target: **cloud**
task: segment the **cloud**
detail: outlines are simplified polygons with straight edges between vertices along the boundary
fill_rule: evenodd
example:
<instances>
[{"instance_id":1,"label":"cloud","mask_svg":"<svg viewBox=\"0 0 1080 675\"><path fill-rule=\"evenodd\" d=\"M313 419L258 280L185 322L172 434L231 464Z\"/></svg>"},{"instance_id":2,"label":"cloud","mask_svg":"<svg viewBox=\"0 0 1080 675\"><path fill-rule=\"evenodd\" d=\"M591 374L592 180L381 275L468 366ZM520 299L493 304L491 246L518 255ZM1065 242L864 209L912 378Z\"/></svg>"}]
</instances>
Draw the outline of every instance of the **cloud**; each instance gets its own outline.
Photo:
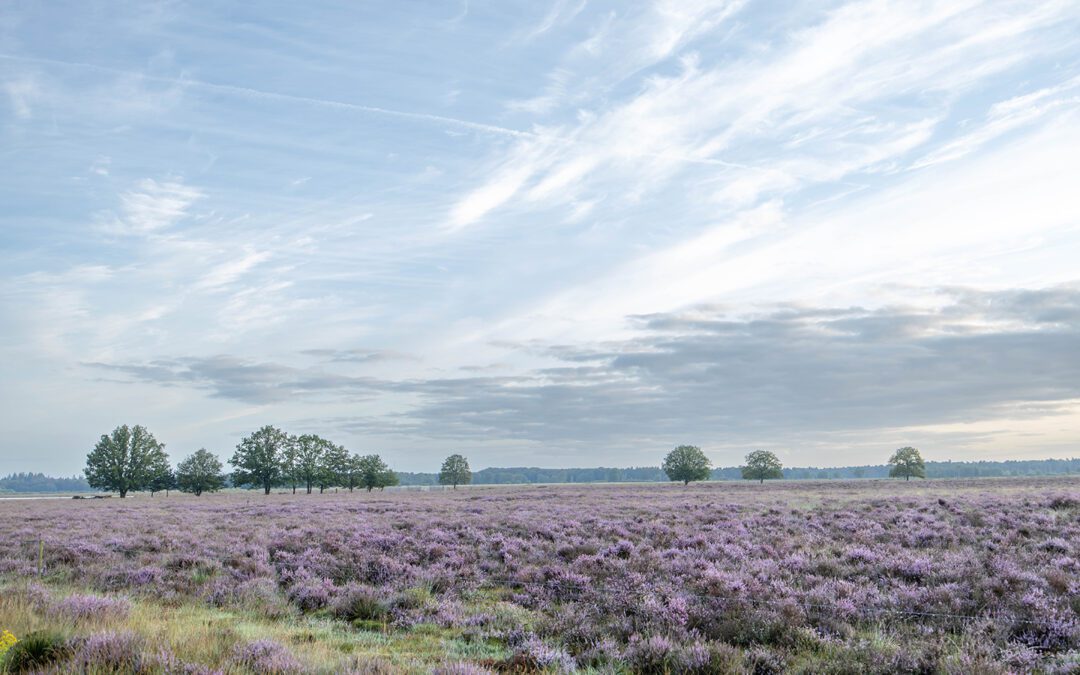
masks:
<instances>
[{"instance_id":1,"label":"cloud","mask_svg":"<svg viewBox=\"0 0 1080 675\"><path fill-rule=\"evenodd\" d=\"M335 397L357 400L371 396L387 385L367 378L351 377L311 370L298 369L274 363L252 361L232 356L221 356L159 360L141 364L86 363L87 367L128 377L133 381L147 382L164 386L186 386L208 391L214 397L235 400L250 404L272 404L331 395Z\"/></svg>"},{"instance_id":2,"label":"cloud","mask_svg":"<svg viewBox=\"0 0 1080 675\"><path fill-rule=\"evenodd\" d=\"M321 348L304 350L302 354L332 362L343 363L370 363L401 360L418 360L418 357L391 350L345 349L331 349Z\"/></svg>"},{"instance_id":3,"label":"cloud","mask_svg":"<svg viewBox=\"0 0 1080 675\"><path fill-rule=\"evenodd\" d=\"M138 182L134 189L120 195L121 211L119 220L106 225L107 229L130 234L146 234L170 228L186 216L191 205L203 196L202 191L177 180L158 181L148 178Z\"/></svg>"},{"instance_id":4,"label":"cloud","mask_svg":"<svg viewBox=\"0 0 1080 675\"><path fill-rule=\"evenodd\" d=\"M17 118L25 120L30 119L33 114L33 107L40 94L40 88L36 80L29 76L23 76L18 78L6 80L3 84L3 89L7 93L13 113Z\"/></svg>"},{"instance_id":5,"label":"cloud","mask_svg":"<svg viewBox=\"0 0 1080 675\"><path fill-rule=\"evenodd\" d=\"M195 289L208 290L214 290L233 283L259 264L272 258L268 252L248 251L234 260L230 260L217 266L204 275L195 285Z\"/></svg>"},{"instance_id":6,"label":"cloud","mask_svg":"<svg viewBox=\"0 0 1080 675\"><path fill-rule=\"evenodd\" d=\"M635 331L628 339L591 344L542 346L552 366L496 376L401 380L356 377L225 357L174 360L132 365L93 364L140 381L205 388L215 396L250 403L273 403L291 400L349 401L367 397L403 397L420 402L379 417L364 416L362 424L369 432L474 441L530 442L561 445L641 446L680 436L716 443L799 443L801 439L828 434L978 422L997 418L1045 416L1068 410L1080 396L1080 286L1066 286L1047 289L998 291L946 289L939 292L944 301L937 309L900 306L886 308L777 306L752 314L738 314L708 305L683 311L629 317ZM310 353L338 360L336 351ZM521 346L536 353L538 345Z\"/></svg>"},{"instance_id":7,"label":"cloud","mask_svg":"<svg viewBox=\"0 0 1080 675\"><path fill-rule=\"evenodd\" d=\"M1031 124L1046 117L1050 113L1065 107L1076 107L1080 100L1077 91L1080 86L1080 77L1073 77L1060 84L996 103L990 108L983 123L938 148L913 164L911 168L920 168L964 157L997 138L1014 130Z\"/></svg>"},{"instance_id":8,"label":"cloud","mask_svg":"<svg viewBox=\"0 0 1080 675\"><path fill-rule=\"evenodd\" d=\"M554 0L547 13L541 21L524 35L523 40L528 41L536 38L548 32L557 25L569 22L585 8L587 0Z\"/></svg>"},{"instance_id":9,"label":"cloud","mask_svg":"<svg viewBox=\"0 0 1080 675\"><path fill-rule=\"evenodd\" d=\"M152 82L183 88L192 88L229 94L246 98L299 104L339 110L381 115L422 122L438 124L464 130L511 137L531 137L531 133L518 130L428 113L405 111L320 98L288 94L241 86L209 82L187 77L175 78L142 73L137 73L95 64L6 54L0 54L0 59L21 62L88 70L122 76L135 83Z\"/></svg>"},{"instance_id":10,"label":"cloud","mask_svg":"<svg viewBox=\"0 0 1080 675\"><path fill-rule=\"evenodd\" d=\"M729 211L773 198L792 199L816 186L838 184L854 176L907 169L908 156L934 139L958 95L1022 64L1067 48L1069 41L1048 30L1067 23L1068 5L1054 2L1033 11L1018 7L984 11L983 3L969 0L945 4L856 2L836 7L809 25L778 35L737 59L715 57L712 50L686 51L695 39L742 15L742 2L658 3L648 15L621 19L612 30L626 39L608 54L604 69L575 50L549 74L547 90L535 97L510 103L512 111L542 115L569 101L580 107L576 121L544 126L542 135L496 151L485 178L453 203L447 218L458 231L504 208L572 213L573 205L598 192L620 191L631 205L670 186L688 199L701 198L689 188L711 179L721 185L715 198ZM630 95L610 100L602 95L628 76L627 70L647 73Z\"/></svg>"}]
</instances>

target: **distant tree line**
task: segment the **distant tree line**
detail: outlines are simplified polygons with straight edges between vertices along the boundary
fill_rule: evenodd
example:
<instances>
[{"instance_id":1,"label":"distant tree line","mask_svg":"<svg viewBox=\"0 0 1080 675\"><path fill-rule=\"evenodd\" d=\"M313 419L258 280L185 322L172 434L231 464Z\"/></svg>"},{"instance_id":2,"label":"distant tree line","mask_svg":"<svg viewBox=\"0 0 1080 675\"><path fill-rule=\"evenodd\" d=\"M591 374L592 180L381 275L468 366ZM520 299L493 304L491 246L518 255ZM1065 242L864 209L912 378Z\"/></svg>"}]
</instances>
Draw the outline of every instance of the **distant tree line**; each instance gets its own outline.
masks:
<instances>
[{"instance_id":1,"label":"distant tree line","mask_svg":"<svg viewBox=\"0 0 1080 675\"><path fill-rule=\"evenodd\" d=\"M1080 458L1032 460L980 461L923 461L914 448L900 448L886 464L837 467L782 467L772 453L749 455L744 466L713 468L690 451L686 476L673 479L663 466L618 468L614 467L551 469L532 467L488 468L473 472L461 454L448 456L439 473L393 472L378 455L359 455L316 435L291 436L273 427L264 427L241 440L230 462L234 470L227 473L218 457L202 448L172 468L162 445L142 427L128 428L124 426L103 437L88 457L86 477L54 478L41 473L13 473L0 479L0 492L82 492L95 488L119 492L179 490L197 495L230 487L261 488L264 492L281 487L309 492L334 488L373 490L396 485L416 486L501 485L506 484L691 481L701 480L830 479L863 479L895 477L955 478L1065 475L1080 474ZM694 446L679 446L699 451Z\"/></svg>"},{"instance_id":2,"label":"distant tree line","mask_svg":"<svg viewBox=\"0 0 1080 675\"><path fill-rule=\"evenodd\" d=\"M619 468L604 467L559 469L528 467L485 468L473 472L472 484L480 485L560 483L641 482L661 482L670 480L660 466ZM1008 477L1013 476L1047 476L1080 474L1080 458L1062 459L990 461L925 461L926 478ZM783 478L788 480L829 479L888 478L892 467L886 464L834 467L782 467ZM437 473L398 472L401 484L410 486L439 485ZM711 468L708 481L743 480L743 466Z\"/></svg>"},{"instance_id":3,"label":"distant tree line","mask_svg":"<svg viewBox=\"0 0 1080 675\"><path fill-rule=\"evenodd\" d=\"M39 492L78 492L87 491L91 489L83 476L61 477L51 477L41 473L12 473L0 479L0 492L26 493Z\"/></svg>"}]
</instances>

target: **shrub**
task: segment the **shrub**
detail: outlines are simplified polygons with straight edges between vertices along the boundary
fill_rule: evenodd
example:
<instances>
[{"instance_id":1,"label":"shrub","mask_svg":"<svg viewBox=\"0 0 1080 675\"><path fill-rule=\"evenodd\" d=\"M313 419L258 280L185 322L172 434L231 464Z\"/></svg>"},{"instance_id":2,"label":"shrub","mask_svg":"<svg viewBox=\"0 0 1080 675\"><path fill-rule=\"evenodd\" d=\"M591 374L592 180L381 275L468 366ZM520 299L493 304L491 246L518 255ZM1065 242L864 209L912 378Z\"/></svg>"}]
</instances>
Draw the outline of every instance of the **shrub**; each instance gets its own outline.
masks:
<instances>
[{"instance_id":1,"label":"shrub","mask_svg":"<svg viewBox=\"0 0 1080 675\"><path fill-rule=\"evenodd\" d=\"M370 590L363 587L349 587L335 601L333 605L333 614L336 618L351 622L356 621L382 621L386 619L388 614L388 607Z\"/></svg>"},{"instance_id":2,"label":"shrub","mask_svg":"<svg viewBox=\"0 0 1080 675\"><path fill-rule=\"evenodd\" d=\"M274 641L264 639L237 646L233 653L233 660L238 664L258 673L263 673L277 675L285 675L302 672L303 668L287 648Z\"/></svg>"},{"instance_id":3,"label":"shrub","mask_svg":"<svg viewBox=\"0 0 1080 675\"><path fill-rule=\"evenodd\" d=\"M120 598L110 598L92 595L73 594L54 603L49 609L49 614L55 618L77 621L84 621L92 619L121 619L127 616L130 610L130 604L127 600Z\"/></svg>"},{"instance_id":4,"label":"shrub","mask_svg":"<svg viewBox=\"0 0 1080 675\"><path fill-rule=\"evenodd\" d=\"M526 642L517 649L513 659L515 665L536 669L547 670L560 673L568 673L576 671L576 662L562 647L554 647L534 638Z\"/></svg>"},{"instance_id":5,"label":"shrub","mask_svg":"<svg viewBox=\"0 0 1080 675\"><path fill-rule=\"evenodd\" d=\"M44 668L69 658L72 651L65 636L59 632L47 630L41 630L30 633L11 646L6 655L6 668L13 673L21 673Z\"/></svg>"},{"instance_id":6,"label":"shrub","mask_svg":"<svg viewBox=\"0 0 1080 675\"><path fill-rule=\"evenodd\" d=\"M494 671L486 668L465 662L449 663L441 665L433 670L433 675L491 675Z\"/></svg>"},{"instance_id":7,"label":"shrub","mask_svg":"<svg viewBox=\"0 0 1080 675\"><path fill-rule=\"evenodd\" d=\"M331 594L334 589L333 583L326 579L305 579L298 582L289 589L289 598L301 611L308 612L317 610L326 606L330 601Z\"/></svg>"},{"instance_id":8,"label":"shrub","mask_svg":"<svg viewBox=\"0 0 1080 675\"><path fill-rule=\"evenodd\" d=\"M634 635L624 653L624 659L634 672L641 673L646 675L653 674L660 675L674 671L674 667L679 661L678 651L671 641L663 636L656 635L651 637L643 638Z\"/></svg>"},{"instance_id":9,"label":"shrub","mask_svg":"<svg viewBox=\"0 0 1080 675\"><path fill-rule=\"evenodd\" d=\"M140 667L142 646L141 640L132 633L121 633L107 632L92 635L79 641L74 660L81 672L139 672L144 669Z\"/></svg>"}]
</instances>

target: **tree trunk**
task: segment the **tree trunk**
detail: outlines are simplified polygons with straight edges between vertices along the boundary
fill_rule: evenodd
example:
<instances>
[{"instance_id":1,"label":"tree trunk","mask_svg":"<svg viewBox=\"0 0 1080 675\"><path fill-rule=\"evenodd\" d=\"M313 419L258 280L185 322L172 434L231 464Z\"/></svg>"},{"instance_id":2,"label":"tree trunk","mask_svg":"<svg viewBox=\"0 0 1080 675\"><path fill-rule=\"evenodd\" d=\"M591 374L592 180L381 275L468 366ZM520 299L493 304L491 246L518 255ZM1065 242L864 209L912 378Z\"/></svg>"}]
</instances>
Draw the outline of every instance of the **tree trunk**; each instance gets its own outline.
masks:
<instances>
[{"instance_id":1,"label":"tree trunk","mask_svg":"<svg viewBox=\"0 0 1080 675\"><path fill-rule=\"evenodd\" d=\"M684 481L684 486L688 486L689 481L690 480L686 479Z\"/></svg>"},{"instance_id":2,"label":"tree trunk","mask_svg":"<svg viewBox=\"0 0 1080 675\"><path fill-rule=\"evenodd\" d=\"M269 495L271 490L271 486L269 483L265 483L267 484L264 484L264 495Z\"/></svg>"},{"instance_id":3,"label":"tree trunk","mask_svg":"<svg viewBox=\"0 0 1080 675\"><path fill-rule=\"evenodd\" d=\"M761 483L759 484L763 484L764 480L764 478L761 478L759 482Z\"/></svg>"},{"instance_id":4,"label":"tree trunk","mask_svg":"<svg viewBox=\"0 0 1080 675\"><path fill-rule=\"evenodd\" d=\"M910 474L906 474L905 476L905 480L908 481L910 480Z\"/></svg>"},{"instance_id":5,"label":"tree trunk","mask_svg":"<svg viewBox=\"0 0 1080 675\"><path fill-rule=\"evenodd\" d=\"M312 485L309 481L307 484L306 482L306 490L307 494L311 494L312 492Z\"/></svg>"},{"instance_id":6,"label":"tree trunk","mask_svg":"<svg viewBox=\"0 0 1080 675\"><path fill-rule=\"evenodd\" d=\"M292 494L295 495L296 493L296 487L295 483L292 487Z\"/></svg>"},{"instance_id":7,"label":"tree trunk","mask_svg":"<svg viewBox=\"0 0 1080 675\"><path fill-rule=\"evenodd\" d=\"M121 489L120 492L120 497L121 499L126 498L127 493L127 489Z\"/></svg>"}]
</instances>

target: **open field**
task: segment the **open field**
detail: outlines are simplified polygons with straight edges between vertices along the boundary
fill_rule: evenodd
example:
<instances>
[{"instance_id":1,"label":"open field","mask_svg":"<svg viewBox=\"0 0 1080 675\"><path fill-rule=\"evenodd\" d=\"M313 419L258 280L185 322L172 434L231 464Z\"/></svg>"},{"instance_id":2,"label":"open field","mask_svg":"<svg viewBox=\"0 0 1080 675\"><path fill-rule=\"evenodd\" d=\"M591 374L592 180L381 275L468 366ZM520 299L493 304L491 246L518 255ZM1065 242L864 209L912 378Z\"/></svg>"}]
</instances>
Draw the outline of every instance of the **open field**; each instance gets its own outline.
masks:
<instances>
[{"instance_id":1,"label":"open field","mask_svg":"<svg viewBox=\"0 0 1080 675\"><path fill-rule=\"evenodd\" d=\"M125 500L0 502L0 628L22 638L38 630L57 630L56 671L223 672L450 672L591 670L595 672L1077 672L1080 667L1080 478L933 481L783 482L772 484L635 485L481 488L444 492L143 497Z\"/></svg>"}]
</instances>

